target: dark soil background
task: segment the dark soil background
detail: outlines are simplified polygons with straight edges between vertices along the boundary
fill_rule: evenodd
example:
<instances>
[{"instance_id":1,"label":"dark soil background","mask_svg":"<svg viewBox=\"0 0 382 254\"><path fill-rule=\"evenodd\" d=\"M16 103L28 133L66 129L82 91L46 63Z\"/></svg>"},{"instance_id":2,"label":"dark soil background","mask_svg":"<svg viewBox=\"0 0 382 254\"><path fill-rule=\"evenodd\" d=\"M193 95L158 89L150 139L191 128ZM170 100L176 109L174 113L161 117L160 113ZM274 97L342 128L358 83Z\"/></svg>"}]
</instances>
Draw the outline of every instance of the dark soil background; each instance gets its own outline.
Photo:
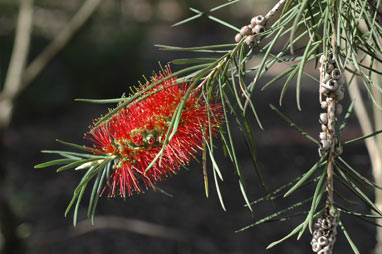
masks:
<instances>
[{"instance_id":1,"label":"dark soil background","mask_svg":"<svg viewBox=\"0 0 382 254\"><path fill-rule=\"evenodd\" d=\"M125 199L102 197L98 205L95 226L91 225L86 217L88 196L84 196L79 215L79 225L74 229L72 225L72 213L64 219L64 211L83 172L67 171L57 174L55 168L33 169L34 165L57 157L40 153L42 149L67 149L54 140L59 139L75 143L84 143L83 134L94 119L105 113L110 105L98 105L74 102L74 98L115 98L128 91L129 85L136 85L142 74L149 76L153 70L159 70L157 62L166 63L172 59L187 56L186 54L158 51L152 44L168 44L182 46L192 46L216 43L231 43L235 33L206 19L202 19L180 27L170 28L171 24L190 15L186 10L189 5L206 10L222 1L212 1L207 4L202 1L162 1L168 4L167 10L177 7L177 12L171 20L163 14L158 3L147 1L131 1L126 10L130 15L121 14L121 1L105 4L75 38L17 100L13 119L5 137L7 176L7 193L18 218L18 232L23 241L22 253L39 254L52 253L59 254L72 253L127 253L131 254L152 253L162 254L179 253L223 253L238 254L261 253L311 253L310 236L307 231L299 242L295 236L270 250L264 250L268 244L283 237L302 221L301 217L282 222L266 223L239 233L235 231L292 204L313 194L313 187L304 188L288 198L254 206L253 215L245 208L233 166L218 148L219 163L224 178L221 187L227 211L221 209L217 196L210 167L210 197L206 199L201 164L193 162L189 171L183 169L179 174L160 182L159 186L173 197L149 190L145 194L131 196ZM257 91L253 100L265 128L263 132L254 124L259 168L268 189L272 190L295 178L310 168L318 159L317 147L289 126L270 109L269 104L277 105L282 82L263 92ZM280 110L313 136L317 137L320 129L317 118L320 112L316 84L310 80L305 80L302 98L303 111L299 112L296 106L294 88L289 89ZM16 5L4 0L0 0L0 20L3 28L0 37L0 59L1 73L6 73L13 40L12 24L17 13ZM345 226L361 253L370 253L375 243L375 226L351 217L341 216ZM237 152L246 179L250 201L264 195L238 128L233 125ZM344 158L364 175L371 178L369 158L362 142L344 147ZM239 5L216 14L220 17L233 17L230 21L238 26L247 22L251 14L245 9L254 8L248 0ZM32 38L31 58L49 43L49 29L35 23L36 31ZM79 3L71 0L73 7L60 6L59 1L37 1L36 12L61 10L66 16L72 14ZM361 135L356 119L352 116L348 127L343 134L344 141ZM334 253L343 254L353 252L340 230ZM141 21L142 12L148 5L151 9L151 17ZM351 208L364 213L369 212L367 207L356 204ZM264 12L268 8L264 1L264 6L255 10L256 14ZM336 182L339 188L350 199L350 194ZM138 8L139 15L134 16L133 8ZM344 102L345 107L350 104L347 98ZM263 81L272 78L268 75Z\"/></svg>"}]
</instances>

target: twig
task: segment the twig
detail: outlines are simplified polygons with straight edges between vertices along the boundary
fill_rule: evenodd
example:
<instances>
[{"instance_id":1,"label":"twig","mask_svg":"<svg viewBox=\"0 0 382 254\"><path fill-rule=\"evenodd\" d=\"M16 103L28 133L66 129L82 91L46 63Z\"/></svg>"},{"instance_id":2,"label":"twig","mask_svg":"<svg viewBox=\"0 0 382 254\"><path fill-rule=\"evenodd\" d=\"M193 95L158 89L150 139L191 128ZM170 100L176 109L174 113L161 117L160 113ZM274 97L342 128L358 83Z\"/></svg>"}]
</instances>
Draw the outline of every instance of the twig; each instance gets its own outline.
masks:
<instances>
[{"instance_id":1,"label":"twig","mask_svg":"<svg viewBox=\"0 0 382 254\"><path fill-rule=\"evenodd\" d=\"M286 1L287 0L280 0L265 16L264 18L267 20L269 20L277 11Z\"/></svg>"},{"instance_id":2,"label":"twig","mask_svg":"<svg viewBox=\"0 0 382 254\"><path fill-rule=\"evenodd\" d=\"M0 94L0 101L4 96L12 100L34 80L41 72L46 66L67 44L79 30L92 15L96 9L102 1L100 0L86 0L84 3L68 24L64 28L46 48L27 66L21 80L20 84L16 90L12 90L12 93Z\"/></svg>"},{"instance_id":3,"label":"twig","mask_svg":"<svg viewBox=\"0 0 382 254\"><path fill-rule=\"evenodd\" d=\"M354 83L349 86L349 93L352 99L356 100L357 103L355 103L354 110L360 125L361 129L364 134L371 133L373 132L373 129L370 117L366 110L364 99L362 97L357 80L358 79L354 79ZM376 182L380 184L381 179L382 175L382 161L381 154L378 148L377 137L372 137L364 140L370 159L374 178ZM377 227L377 242L376 246L375 253L380 253L381 249L382 249L380 239L382 235L382 230ZM376 200L376 204L378 208L381 208L380 199L381 194L377 192L380 192L376 188L375 192ZM353 74L347 73L347 79L350 80L352 75ZM380 93L378 90L376 93ZM377 119L375 119L375 120L377 124ZM380 109L374 109L379 110Z\"/></svg>"},{"instance_id":4,"label":"twig","mask_svg":"<svg viewBox=\"0 0 382 254\"><path fill-rule=\"evenodd\" d=\"M74 237L80 237L86 234L102 230L120 230L137 234L149 237L158 238L180 242L184 244L188 244L209 253L216 252L216 249L209 240L199 236L199 235L169 227L132 218L126 218L114 216L96 216L96 223L93 227L90 220L86 219L78 223L76 228L71 227L66 227L39 234L33 234L28 242L30 248L35 248L41 245L52 245L52 246L58 242Z\"/></svg>"},{"instance_id":5,"label":"twig","mask_svg":"<svg viewBox=\"0 0 382 254\"><path fill-rule=\"evenodd\" d=\"M183 242L187 240L186 234L178 230L152 223L135 219L131 219L119 217L107 216L97 216L96 219L97 223L93 225L91 224L90 220L84 220L78 223L76 228L72 230L71 236L74 237L88 233L94 231L102 229L114 229L127 231L152 237L156 237L166 239L174 240Z\"/></svg>"},{"instance_id":6,"label":"twig","mask_svg":"<svg viewBox=\"0 0 382 254\"><path fill-rule=\"evenodd\" d=\"M10 119L12 108L12 94L15 94L20 88L22 74L24 70L29 50L30 40L32 28L33 8L33 0L21 0L20 3L20 9L17 23L15 39L11 57L9 67L7 72L3 90L1 94L3 94L5 100L0 100L1 109L0 116L0 129L8 125Z\"/></svg>"}]
</instances>

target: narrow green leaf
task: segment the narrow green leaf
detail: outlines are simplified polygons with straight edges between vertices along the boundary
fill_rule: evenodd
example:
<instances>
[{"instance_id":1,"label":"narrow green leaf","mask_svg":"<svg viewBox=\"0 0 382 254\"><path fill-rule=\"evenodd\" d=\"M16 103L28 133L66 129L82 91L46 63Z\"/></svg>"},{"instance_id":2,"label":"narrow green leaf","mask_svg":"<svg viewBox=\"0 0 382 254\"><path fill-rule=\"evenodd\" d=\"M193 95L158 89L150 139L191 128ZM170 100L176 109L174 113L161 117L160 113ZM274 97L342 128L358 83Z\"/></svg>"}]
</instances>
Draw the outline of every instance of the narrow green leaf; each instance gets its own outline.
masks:
<instances>
[{"instance_id":1,"label":"narrow green leaf","mask_svg":"<svg viewBox=\"0 0 382 254\"><path fill-rule=\"evenodd\" d=\"M294 179L288 183L276 189L275 191L271 192L268 194L251 202L251 205L255 205L263 201L270 201L282 196L284 195L281 192L285 189L293 185L294 184L303 177L303 175ZM310 181L305 182L304 184L300 186L300 189L314 182L317 182L319 178L318 176Z\"/></svg>"},{"instance_id":2,"label":"narrow green leaf","mask_svg":"<svg viewBox=\"0 0 382 254\"><path fill-rule=\"evenodd\" d=\"M170 61L172 64L179 65L193 64L198 63L208 63L213 62L217 60L216 58L183 58L181 59L177 59Z\"/></svg>"},{"instance_id":3,"label":"narrow green leaf","mask_svg":"<svg viewBox=\"0 0 382 254\"><path fill-rule=\"evenodd\" d=\"M211 45L195 47L181 47L164 45L158 44L153 45L157 47L158 47L162 50L181 51L185 51L204 52L222 53L226 53L230 51L228 50L221 50L219 51L215 49L231 48L236 46L236 44L227 44Z\"/></svg>"},{"instance_id":4,"label":"narrow green leaf","mask_svg":"<svg viewBox=\"0 0 382 254\"><path fill-rule=\"evenodd\" d=\"M67 142L57 139L56 140L56 141L62 144L72 147L77 149L82 150L89 152L96 151L95 149L88 147L79 145L72 143Z\"/></svg>"},{"instance_id":5,"label":"narrow green leaf","mask_svg":"<svg viewBox=\"0 0 382 254\"><path fill-rule=\"evenodd\" d=\"M303 12L305 11L305 7L308 2L308 0L304 0L299 4L300 6L299 10L295 18L292 26L292 30L290 34L290 40L289 38L290 44L290 46L292 54L293 54L293 41L294 35L297 29L299 21L300 21L300 17L301 17Z\"/></svg>"},{"instance_id":6,"label":"narrow green leaf","mask_svg":"<svg viewBox=\"0 0 382 254\"><path fill-rule=\"evenodd\" d=\"M289 68L284 71L275 77L264 85L261 89L262 91L269 87L271 85L283 78L284 76L291 72L294 68L292 67L290 68Z\"/></svg>"},{"instance_id":7,"label":"narrow green leaf","mask_svg":"<svg viewBox=\"0 0 382 254\"><path fill-rule=\"evenodd\" d=\"M355 101L353 99L352 102L348 108L348 109L345 116L343 121L340 127L340 131L342 131L346 126L347 122L350 117L353 110Z\"/></svg>"},{"instance_id":8,"label":"narrow green leaf","mask_svg":"<svg viewBox=\"0 0 382 254\"><path fill-rule=\"evenodd\" d=\"M238 178L239 178L239 184L242 195L245 201L248 206L248 208L251 212L253 211L248 199L245 189L244 179L242 175L241 168L238 162L235 151L236 151L233 141L230 127L228 123L228 121L226 121L226 126L228 137L229 144L227 147L229 150L232 156L232 161L234 164ZM228 101L227 98L224 98L225 93L223 92L221 84L219 79L219 92L221 97L221 101ZM222 103L222 106L224 115L224 119L228 119L226 107L225 103Z\"/></svg>"},{"instance_id":9,"label":"narrow green leaf","mask_svg":"<svg viewBox=\"0 0 382 254\"><path fill-rule=\"evenodd\" d=\"M60 172L68 169L73 168L77 166L79 166L89 162L100 160L99 158L91 158L89 159L82 159L68 164L64 166L59 167L56 171L56 172Z\"/></svg>"},{"instance_id":10,"label":"narrow green leaf","mask_svg":"<svg viewBox=\"0 0 382 254\"><path fill-rule=\"evenodd\" d=\"M354 243L351 239L345 228L343 224L339 218L337 215L337 217L338 223L345 236L349 243L352 249L355 254L360 254L359 250L358 249Z\"/></svg>"},{"instance_id":11,"label":"narrow green leaf","mask_svg":"<svg viewBox=\"0 0 382 254\"><path fill-rule=\"evenodd\" d=\"M282 105L282 101L287 89L289 86L291 82L297 73L298 69L298 65L295 66L295 67L284 84L282 90L280 94L279 104Z\"/></svg>"},{"instance_id":12,"label":"narrow green leaf","mask_svg":"<svg viewBox=\"0 0 382 254\"><path fill-rule=\"evenodd\" d=\"M323 171L316 186L311 205L311 207L308 214L306 218L303 226L297 238L299 240L303 234L307 226L309 225L309 229L312 234L312 228L313 216L321 200L322 195L325 191L326 184L323 185L326 173L326 168L328 167L324 167Z\"/></svg>"},{"instance_id":13,"label":"narrow green leaf","mask_svg":"<svg viewBox=\"0 0 382 254\"><path fill-rule=\"evenodd\" d=\"M278 110L274 105L270 104L271 109L275 111L278 115L292 127L296 129L299 133L308 139L312 141L317 144L319 144L319 142L314 138L308 134L299 127L293 122L285 115Z\"/></svg>"},{"instance_id":14,"label":"narrow green leaf","mask_svg":"<svg viewBox=\"0 0 382 254\"><path fill-rule=\"evenodd\" d=\"M64 157L76 159L81 159L82 157L87 158L97 158L101 159L106 158L106 157L102 155L98 155L82 153L73 152L57 150L43 150L40 152L44 153L53 154L57 154Z\"/></svg>"},{"instance_id":15,"label":"narrow green leaf","mask_svg":"<svg viewBox=\"0 0 382 254\"><path fill-rule=\"evenodd\" d=\"M337 158L345 165L347 169L348 169L356 176L368 184L372 186L381 190L382 190L382 187L371 181L365 177L363 176L359 173L345 161L342 157L338 156ZM338 167L338 164L337 165Z\"/></svg>"},{"instance_id":16,"label":"narrow green leaf","mask_svg":"<svg viewBox=\"0 0 382 254\"><path fill-rule=\"evenodd\" d=\"M203 17L203 13L199 13L199 14L193 16L178 22L172 25L172 27L178 26L189 22L196 19L201 17L202 15Z\"/></svg>"},{"instance_id":17,"label":"narrow green leaf","mask_svg":"<svg viewBox=\"0 0 382 254\"><path fill-rule=\"evenodd\" d=\"M99 171L93 185L92 191L90 197L88 208L88 212L87 216L89 217L91 216L91 212L93 207L94 201L97 195L97 190L99 183L101 179L102 173L105 171Z\"/></svg>"},{"instance_id":18,"label":"narrow green leaf","mask_svg":"<svg viewBox=\"0 0 382 254\"><path fill-rule=\"evenodd\" d=\"M77 102L83 102L99 104L110 104L122 102L126 100L126 98L122 98L108 99L92 99L78 98L74 100Z\"/></svg>"},{"instance_id":19,"label":"narrow green leaf","mask_svg":"<svg viewBox=\"0 0 382 254\"><path fill-rule=\"evenodd\" d=\"M43 163L38 164L33 167L36 168L43 168L59 164L65 164L70 163L77 160L72 159L56 159L58 160L54 160Z\"/></svg>"},{"instance_id":20,"label":"narrow green leaf","mask_svg":"<svg viewBox=\"0 0 382 254\"><path fill-rule=\"evenodd\" d=\"M347 141L344 142L344 145L353 143L359 141L372 137L373 137L381 133L382 133L382 130L377 130L379 131L376 131L370 134L360 137Z\"/></svg>"},{"instance_id":21,"label":"narrow green leaf","mask_svg":"<svg viewBox=\"0 0 382 254\"><path fill-rule=\"evenodd\" d=\"M366 194L365 194L350 180L347 177L342 171L341 168L337 167L336 168L338 172L339 172L342 177L342 179L338 177L339 180L352 192L362 200L363 200L366 205L367 205L377 213L380 215L382 215L382 210L381 212L377 206L368 198Z\"/></svg>"},{"instance_id":22,"label":"narrow green leaf","mask_svg":"<svg viewBox=\"0 0 382 254\"><path fill-rule=\"evenodd\" d=\"M214 180L215 182L216 192L217 192L220 203L223 210L226 211L225 205L224 202L220 189L218 181L216 171L214 167L213 169Z\"/></svg>"},{"instance_id":23,"label":"narrow green leaf","mask_svg":"<svg viewBox=\"0 0 382 254\"><path fill-rule=\"evenodd\" d=\"M94 221L96 208L97 206L101 191L102 188L104 188L103 184L105 180L105 176L106 178L106 182L108 178L109 179L108 171L112 168L111 167L112 162L110 160L107 165L103 169L103 170L100 181L99 181L97 189L97 194L96 192L95 198L92 205L92 209L90 217L91 217L92 225L94 225Z\"/></svg>"},{"instance_id":24,"label":"narrow green leaf","mask_svg":"<svg viewBox=\"0 0 382 254\"><path fill-rule=\"evenodd\" d=\"M76 200L80 193L84 185L80 186L78 186L75 190L73 194L73 196L66 210L65 211L65 217L66 217L72 206ZM93 172L94 172L95 167L91 167L85 174L82 178L82 179L79 185L85 182L84 179Z\"/></svg>"},{"instance_id":25,"label":"narrow green leaf","mask_svg":"<svg viewBox=\"0 0 382 254\"><path fill-rule=\"evenodd\" d=\"M303 222L295 228L287 235L281 239L277 241L273 242L266 247L266 249L269 249L275 246L289 238L297 233L303 226L304 222ZM314 218L320 214L320 212L319 212L314 215Z\"/></svg>"},{"instance_id":26,"label":"narrow green leaf","mask_svg":"<svg viewBox=\"0 0 382 254\"><path fill-rule=\"evenodd\" d=\"M86 183L81 189L80 193L77 199L77 202L74 210L73 219L73 226L76 227L77 219L78 215L78 211L80 203L82 199L84 192L86 188Z\"/></svg>"},{"instance_id":27,"label":"narrow green leaf","mask_svg":"<svg viewBox=\"0 0 382 254\"><path fill-rule=\"evenodd\" d=\"M213 12L221 9L222 8L223 8L236 3L242 0L232 0L228 1L228 2L221 5L215 7L209 10L211 11L208 12Z\"/></svg>"},{"instance_id":28,"label":"narrow green leaf","mask_svg":"<svg viewBox=\"0 0 382 254\"><path fill-rule=\"evenodd\" d=\"M319 167L321 164L326 158L326 156L322 156L319 161L312 166L312 168L307 171L303 176L289 191L284 194L284 197L286 197L290 195L292 193L304 183Z\"/></svg>"},{"instance_id":29,"label":"narrow green leaf","mask_svg":"<svg viewBox=\"0 0 382 254\"><path fill-rule=\"evenodd\" d=\"M268 222L277 217L290 211L295 209L295 208L299 207L308 202L313 199L312 198L312 197L309 198L304 200L300 202L296 203L292 205L287 208L281 210L277 212L263 218L247 226L235 231L235 233L241 232L246 230L250 228L263 223Z\"/></svg>"},{"instance_id":30,"label":"narrow green leaf","mask_svg":"<svg viewBox=\"0 0 382 254\"><path fill-rule=\"evenodd\" d=\"M301 111L300 99L301 83L303 73L305 64L307 61L311 53L315 50L321 45L318 43L314 46L313 47L311 51L310 48L314 41L310 40L307 45L302 58L301 62L299 63L299 67L297 76L296 93L297 108Z\"/></svg>"}]
</instances>

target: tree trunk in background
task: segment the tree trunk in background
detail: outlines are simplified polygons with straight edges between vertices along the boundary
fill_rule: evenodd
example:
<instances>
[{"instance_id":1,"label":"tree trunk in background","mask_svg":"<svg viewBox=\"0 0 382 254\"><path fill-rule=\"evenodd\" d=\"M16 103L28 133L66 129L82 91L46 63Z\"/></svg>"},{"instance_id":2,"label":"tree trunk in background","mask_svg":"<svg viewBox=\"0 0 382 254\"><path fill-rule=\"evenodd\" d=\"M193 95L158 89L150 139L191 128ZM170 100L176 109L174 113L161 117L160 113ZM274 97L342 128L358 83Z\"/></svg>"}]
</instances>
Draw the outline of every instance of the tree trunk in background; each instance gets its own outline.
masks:
<instances>
[{"instance_id":1,"label":"tree trunk in background","mask_svg":"<svg viewBox=\"0 0 382 254\"><path fill-rule=\"evenodd\" d=\"M382 110L377 107L377 106L373 104L374 124L375 130L382 130ZM382 227L377 227L377 232L376 239L377 241L375 249L375 254L382 254ZM380 167L373 169L373 173L376 184L382 187L382 162L376 164ZM382 190L375 188L375 203L378 208L382 211ZM373 87L372 91L376 101L380 105L382 105L382 94L378 89ZM375 137L379 154L379 158L382 158L382 135L380 134ZM380 88L382 83L382 78L378 75L372 75L372 79ZM379 69L382 68L382 65L378 63L375 63L375 68ZM382 226L382 219L377 219L376 222Z\"/></svg>"},{"instance_id":2,"label":"tree trunk in background","mask_svg":"<svg viewBox=\"0 0 382 254\"><path fill-rule=\"evenodd\" d=\"M349 92L351 99L355 101L354 111L358 119L362 131L364 135L370 134L376 130L382 129L382 111L375 106L374 103L369 100L373 105L374 117L374 125L373 127L372 114L367 112L365 102L362 97L360 89L361 83L355 78L349 86ZM364 140L370 159L374 181L380 186L382 186L382 161L381 134ZM382 254L382 227L377 227L375 254ZM376 188L375 189L375 203L378 208L382 210L382 191ZM374 98L381 106L382 98L381 92L376 88L372 90ZM352 74L348 72L345 72L345 76L347 81L351 80ZM377 222L381 225L382 221L380 218Z\"/></svg>"},{"instance_id":3,"label":"tree trunk in background","mask_svg":"<svg viewBox=\"0 0 382 254\"><path fill-rule=\"evenodd\" d=\"M0 225L2 237L2 242L0 248L1 253L10 254L22 253L23 246L22 242L17 233L17 224L18 226L17 216L15 215L9 202L10 197L6 196L7 192L5 189L7 185L6 181L7 177L6 164L7 159L6 150L4 146L4 129L0 129Z\"/></svg>"}]
</instances>

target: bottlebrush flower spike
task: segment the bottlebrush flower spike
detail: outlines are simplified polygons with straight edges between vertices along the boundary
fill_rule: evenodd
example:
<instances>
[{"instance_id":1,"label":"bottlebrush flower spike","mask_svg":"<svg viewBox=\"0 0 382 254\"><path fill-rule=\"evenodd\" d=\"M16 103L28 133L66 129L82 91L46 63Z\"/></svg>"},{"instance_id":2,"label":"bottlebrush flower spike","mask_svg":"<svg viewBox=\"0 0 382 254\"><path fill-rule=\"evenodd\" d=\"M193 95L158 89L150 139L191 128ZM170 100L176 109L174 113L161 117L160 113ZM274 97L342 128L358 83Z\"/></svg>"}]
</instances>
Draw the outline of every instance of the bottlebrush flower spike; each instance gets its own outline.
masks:
<instances>
[{"instance_id":1,"label":"bottlebrush flower spike","mask_svg":"<svg viewBox=\"0 0 382 254\"><path fill-rule=\"evenodd\" d=\"M217 134L217 129L222 117L219 104L209 104L208 106L197 91L192 91L186 99L182 110L178 127L176 132L164 150L161 159L156 161L149 170L145 170L161 150L167 134L171 120L177 107L185 95L190 84L178 82L175 76L165 80L172 73L168 66L159 76L155 74L147 84L141 87L139 91L149 87L154 83L160 83L142 94L139 98L99 125L91 127L87 136L93 143L97 154L112 156L116 157L112 173L108 181L109 191L109 196L121 195L126 198L126 192L129 196L134 192L142 192L142 183L147 188L163 178L177 173L181 166L186 166L198 151L202 150L202 145L204 141L204 135L208 138L210 129L213 136Z\"/></svg>"}]
</instances>

